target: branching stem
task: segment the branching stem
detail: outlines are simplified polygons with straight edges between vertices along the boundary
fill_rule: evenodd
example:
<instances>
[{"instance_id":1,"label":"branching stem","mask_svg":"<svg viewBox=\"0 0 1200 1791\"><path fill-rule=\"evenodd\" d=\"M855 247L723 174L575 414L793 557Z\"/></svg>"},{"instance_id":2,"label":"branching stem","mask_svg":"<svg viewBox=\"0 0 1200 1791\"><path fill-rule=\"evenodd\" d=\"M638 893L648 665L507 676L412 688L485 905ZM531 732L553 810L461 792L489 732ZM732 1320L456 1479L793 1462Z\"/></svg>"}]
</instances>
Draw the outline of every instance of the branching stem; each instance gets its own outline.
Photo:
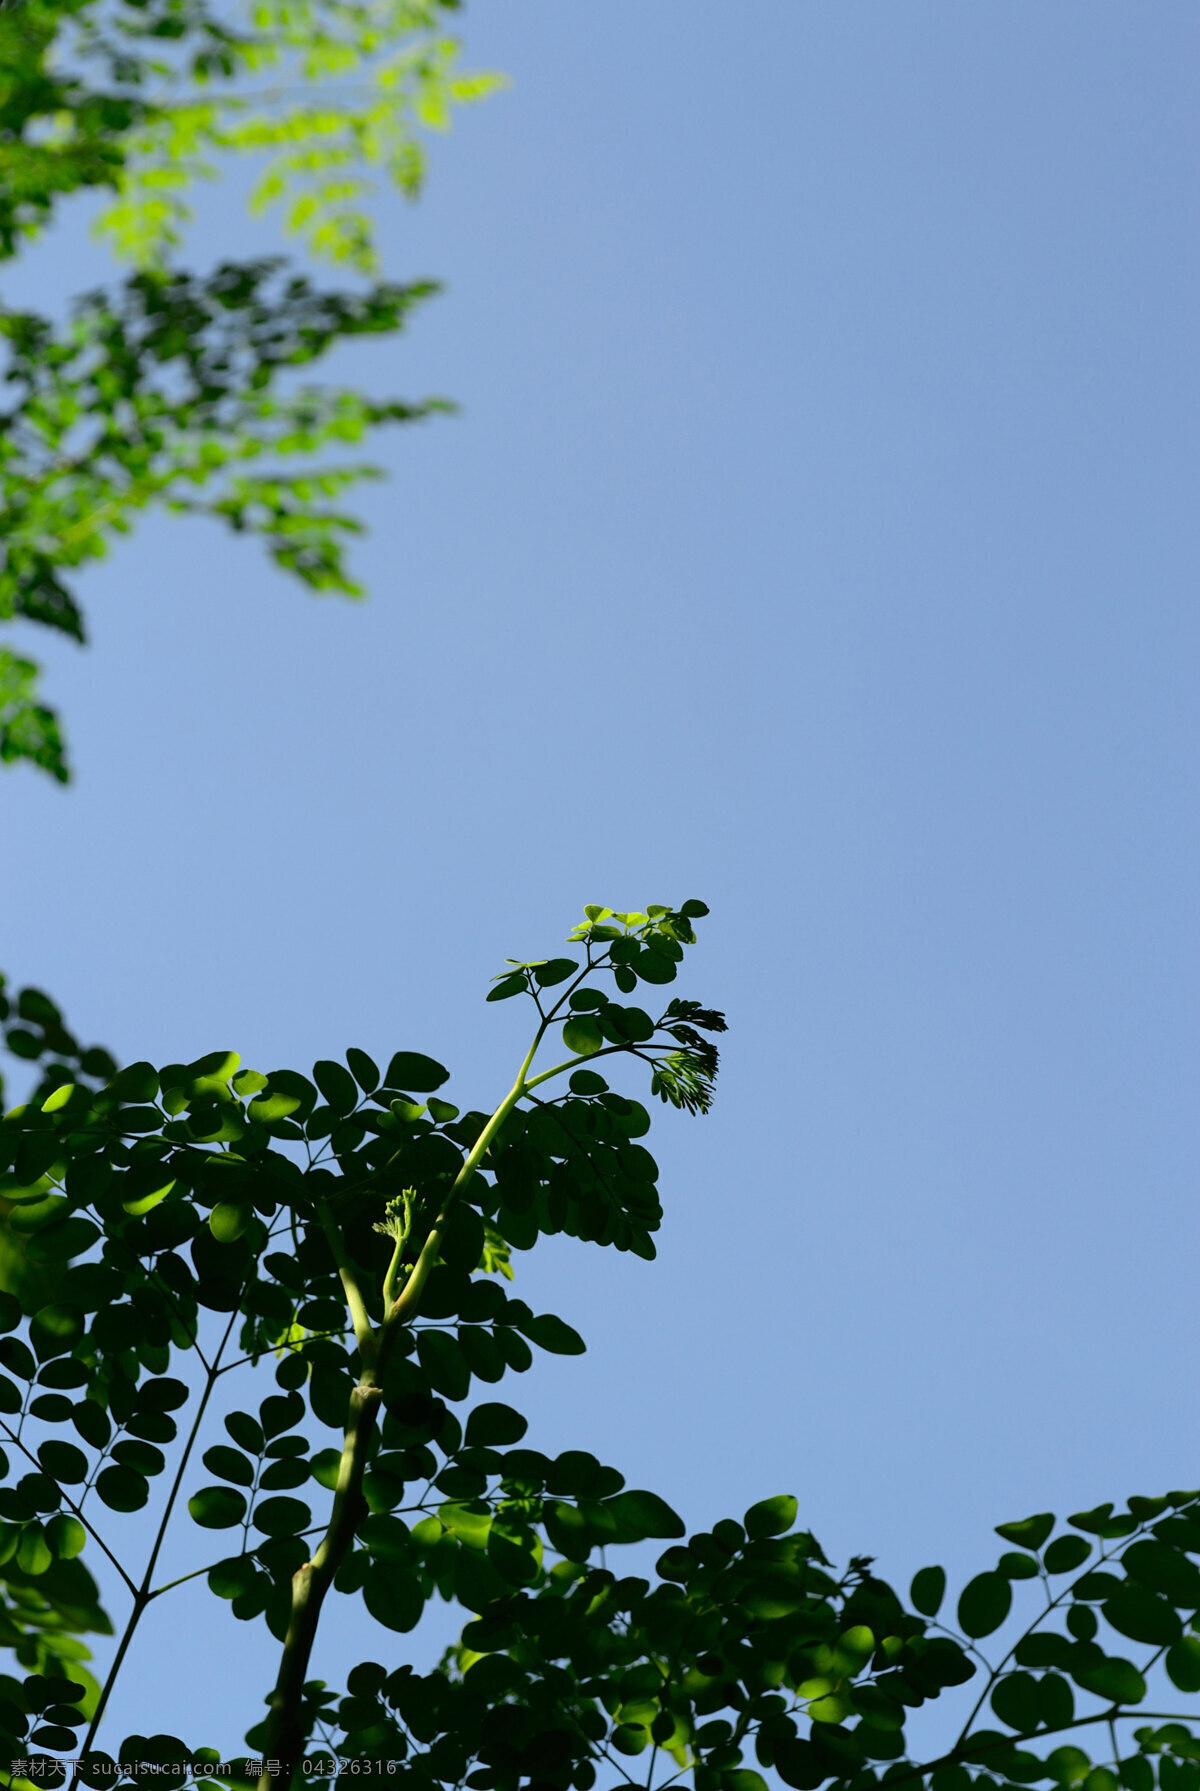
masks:
<instances>
[{"instance_id":1,"label":"branching stem","mask_svg":"<svg viewBox=\"0 0 1200 1791\"><path fill-rule=\"evenodd\" d=\"M78 1751L79 1758L85 1757L91 1748L121 1668L141 1618L151 1599L151 1582L175 1504L204 1415L218 1375L218 1365L238 1315L239 1306L235 1306L208 1371L203 1391L191 1426L156 1534L140 1586L135 1590L133 1607L111 1667L103 1685L94 1715ZM79 1781L78 1759L71 1781L71 1791L75 1791Z\"/></svg>"},{"instance_id":2,"label":"branching stem","mask_svg":"<svg viewBox=\"0 0 1200 1791\"><path fill-rule=\"evenodd\" d=\"M384 1319L377 1331L371 1326L355 1270L336 1220L326 1204L322 1206L321 1221L337 1263L358 1340L362 1374L351 1395L332 1513L324 1536L312 1557L293 1574L291 1614L265 1727L264 1766L259 1791L270 1791L273 1779L287 1787L304 1749L303 1688L325 1594L351 1545L366 1508L361 1489L372 1433L377 1422L388 1356L398 1332L415 1317L424 1288L437 1260L454 1207L510 1113L527 1090L527 1077L548 1022L543 1019L511 1089L486 1124L440 1207L407 1280L385 1307ZM387 1276L393 1290L398 1271L395 1252Z\"/></svg>"}]
</instances>

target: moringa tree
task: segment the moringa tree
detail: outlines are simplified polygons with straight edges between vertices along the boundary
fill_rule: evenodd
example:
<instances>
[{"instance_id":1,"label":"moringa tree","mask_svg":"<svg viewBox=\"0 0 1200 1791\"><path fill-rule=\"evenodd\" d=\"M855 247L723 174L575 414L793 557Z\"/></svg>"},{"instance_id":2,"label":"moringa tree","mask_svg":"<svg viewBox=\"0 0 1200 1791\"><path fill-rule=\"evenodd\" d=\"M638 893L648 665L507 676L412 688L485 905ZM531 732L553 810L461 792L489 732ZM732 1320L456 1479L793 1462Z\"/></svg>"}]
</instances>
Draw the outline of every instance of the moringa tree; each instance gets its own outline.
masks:
<instances>
[{"instance_id":1,"label":"moringa tree","mask_svg":"<svg viewBox=\"0 0 1200 1791\"><path fill-rule=\"evenodd\" d=\"M24 1099L0 1123L0 1192L7 1217L0 1306L0 1779L14 1783L298 1783L341 1765L356 1778L486 1791L692 1783L697 1791L764 1791L767 1772L800 1791L861 1791L928 1780L932 1791L1036 1785L1104 1791L1200 1791L1200 1494L1189 1491L999 1525L1003 1551L946 1606L946 1574L929 1566L902 1597L864 1556L835 1567L781 1495L693 1536L663 1500L581 1450L548 1455L525 1445L527 1418L494 1390L543 1351L576 1355L584 1344L564 1318L534 1313L515 1293L514 1258L554 1233L652 1258L662 1216L647 1100L701 1115L712 1099L721 1015L669 992L706 910L692 901L631 914L589 907L563 955L504 967L487 999L529 1002L530 1044L507 1089L452 1103L444 1066L408 1048L380 1067L361 1051L263 1075L224 1050L189 1064L118 1066L71 1035L55 1002L37 989L0 994L4 1041L24 1069ZM316 589L353 589L342 559L344 465L297 473L294 458L431 410L346 390L295 389L288 375L350 335L395 331L428 288L377 281L362 185L378 167L411 190L420 176L418 129L485 84L455 75L449 0L267 2L243 26L193 0L30 0L0 10L0 249L12 255L72 192L110 190L104 229L142 264L116 295L89 295L65 325L11 311L1 316L12 402L0 418L1 614L83 636L71 575L150 504L199 509L263 537L276 560ZM113 1687L136 1660L142 1616L175 1589L158 1564L177 1529L227 1619L262 1625L262 1679L239 1717L249 1755L228 1758L229 1737L165 1736L148 1709L142 1734L113 1737L103 1721ZM259 199L284 202L305 241L365 276L343 294L261 261L191 275L175 266L188 186L206 159L247 150L268 156ZM67 777L61 730L24 655L0 656L0 755ZM329 1598L360 1600L375 1639L342 1688L322 1680L321 1615ZM423 1673L398 1644L436 1597L462 1608L461 1641ZM930 1749L909 1733L909 1716L955 1693L962 1720ZM88 1637L116 1635L103 1683L91 1674ZM646 1541L668 1544L647 1573ZM103 1609L92 1566L113 1590Z\"/></svg>"}]
</instances>

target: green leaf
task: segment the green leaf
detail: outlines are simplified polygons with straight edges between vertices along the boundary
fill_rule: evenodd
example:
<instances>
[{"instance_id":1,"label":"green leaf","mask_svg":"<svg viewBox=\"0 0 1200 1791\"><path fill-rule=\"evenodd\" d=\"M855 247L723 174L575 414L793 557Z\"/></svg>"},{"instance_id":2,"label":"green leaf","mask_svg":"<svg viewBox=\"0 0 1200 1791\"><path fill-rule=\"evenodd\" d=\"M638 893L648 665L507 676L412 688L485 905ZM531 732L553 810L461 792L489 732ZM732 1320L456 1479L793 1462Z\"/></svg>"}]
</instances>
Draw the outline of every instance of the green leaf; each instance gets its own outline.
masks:
<instances>
[{"instance_id":1,"label":"green leaf","mask_svg":"<svg viewBox=\"0 0 1200 1791\"><path fill-rule=\"evenodd\" d=\"M653 985L662 985L673 981L677 974L677 964L669 958L652 949L646 949L639 953L632 967L641 979Z\"/></svg>"},{"instance_id":2,"label":"green leaf","mask_svg":"<svg viewBox=\"0 0 1200 1791\"><path fill-rule=\"evenodd\" d=\"M1041 1722L1047 1729L1058 1730L1064 1729L1073 1721L1075 1712L1074 1697L1068 1682L1058 1674L1048 1673L1043 1676L1038 1684L1038 1696Z\"/></svg>"},{"instance_id":3,"label":"green leaf","mask_svg":"<svg viewBox=\"0 0 1200 1791\"><path fill-rule=\"evenodd\" d=\"M110 1079L104 1091L108 1095L127 1103L140 1104L155 1101L159 1091L159 1079L157 1071L151 1063L142 1061L127 1066Z\"/></svg>"},{"instance_id":4,"label":"green leaf","mask_svg":"<svg viewBox=\"0 0 1200 1791\"><path fill-rule=\"evenodd\" d=\"M557 985L568 979L578 971L579 965L576 961L562 958L549 960L533 968L534 979L540 987L549 987Z\"/></svg>"},{"instance_id":5,"label":"green leaf","mask_svg":"<svg viewBox=\"0 0 1200 1791\"><path fill-rule=\"evenodd\" d=\"M246 1512L246 1500L244 1495L229 1487L213 1486L201 1490L188 1500L188 1509L193 1519L199 1526L209 1529L229 1528L241 1522Z\"/></svg>"},{"instance_id":6,"label":"green leaf","mask_svg":"<svg viewBox=\"0 0 1200 1791\"><path fill-rule=\"evenodd\" d=\"M1013 1551L1007 1551L1001 1555L996 1569L1011 1580L1024 1580L1038 1577L1038 1563L1030 1554Z\"/></svg>"},{"instance_id":7,"label":"green leaf","mask_svg":"<svg viewBox=\"0 0 1200 1791\"><path fill-rule=\"evenodd\" d=\"M267 1080L267 1093L250 1102L247 1113L253 1123L277 1123L288 1118L302 1124L316 1104L317 1090L308 1080L297 1072L286 1070L271 1072Z\"/></svg>"},{"instance_id":8,"label":"green leaf","mask_svg":"<svg viewBox=\"0 0 1200 1791\"><path fill-rule=\"evenodd\" d=\"M1186 1693L1200 1692L1200 1636L1190 1634L1184 1636L1168 1649L1165 1660L1166 1669L1169 1677L1177 1689Z\"/></svg>"},{"instance_id":9,"label":"green leaf","mask_svg":"<svg viewBox=\"0 0 1200 1791\"><path fill-rule=\"evenodd\" d=\"M188 1396L186 1383L171 1377L162 1377L143 1382L138 1393L138 1410L160 1413L175 1411L186 1403Z\"/></svg>"},{"instance_id":10,"label":"green leaf","mask_svg":"<svg viewBox=\"0 0 1200 1791\"><path fill-rule=\"evenodd\" d=\"M995 1714L1008 1726L1022 1733L1031 1733L1039 1727L1041 1720L1041 1707L1039 1693L1039 1682L1029 1672L1019 1671L1003 1676L992 1691L991 1703Z\"/></svg>"},{"instance_id":11,"label":"green leaf","mask_svg":"<svg viewBox=\"0 0 1200 1791\"><path fill-rule=\"evenodd\" d=\"M518 1443L526 1433L528 1427L526 1419L509 1406L498 1402L487 1402L474 1407L466 1420L465 1441L468 1446L505 1447Z\"/></svg>"},{"instance_id":12,"label":"green leaf","mask_svg":"<svg viewBox=\"0 0 1200 1791\"><path fill-rule=\"evenodd\" d=\"M268 1087L268 1078L257 1072L250 1069L241 1069L233 1076L231 1085L235 1093L242 1099L256 1094Z\"/></svg>"},{"instance_id":13,"label":"green leaf","mask_svg":"<svg viewBox=\"0 0 1200 1791\"><path fill-rule=\"evenodd\" d=\"M766 1538L781 1535L790 1530L796 1519L798 1507L796 1498L791 1495L778 1495L758 1502L747 1510L744 1516L744 1527L751 1538Z\"/></svg>"},{"instance_id":14,"label":"green leaf","mask_svg":"<svg viewBox=\"0 0 1200 1791\"><path fill-rule=\"evenodd\" d=\"M128 1419L126 1427L133 1436L155 1443L169 1443L175 1439L177 1428L174 1420L165 1414L138 1410Z\"/></svg>"},{"instance_id":15,"label":"green leaf","mask_svg":"<svg viewBox=\"0 0 1200 1791\"><path fill-rule=\"evenodd\" d=\"M1033 1552L1039 1551L1053 1529L1055 1519L1053 1514L1041 1513L1019 1521L996 1526L996 1532L1002 1539Z\"/></svg>"},{"instance_id":16,"label":"green leaf","mask_svg":"<svg viewBox=\"0 0 1200 1791\"><path fill-rule=\"evenodd\" d=\"M1057 1574L1072 1571L1089 1558L1093 1546L1082 1537L1063 1535L1054 1540L1045 1551L1043 1563L1048 1573Z\"/></svg>"},{"instance_id":17,"label":"green leaf","mask_svg":"<svg viewBox=\"0 0 1200 1791\"><path fill-rule=\"evenodd\" d=\"M1136 1641L1156 1646L1169 1645L1179 1639L1182 1627L1179 1616L1169 1602L1144 1586L1127 1584L1102 1604L1103 1614L1108 1623L1121 1634Z\"/></svg>"},{"instance_id":18,"label":"green leaf","mask_svg":"<svg viewBox=\"0 0 1200 1791\"><path fill-rule=\"evenodd\" d=\"M330 1447L315 1453L310 1462L311 1477L326 1490L332 1491L336 1489L342 1453L337 1449Z\"/></svg>"},{"instance_id":19,"label":"green leaf","mask_svg":"<svg viewBox=\"0 0 1200 1791\"><path fill-rule=\"evenodd\" d=\"M775 1769L784 1783L798 1791L816 1791L830 1774L816 1749L808 1740L782 1739L774 1743Z\"/></svg>"},{"instance_id":20,"label":"green leaf","mask_svg":"<svg viewBox=\"0 0 1200 1791\"><path fill-rule=\"evenodd\" d=\"M486 1000L490 1002L505 1000L526 992L528 987L524 972L513 972L500 979L488 994Z\"/></svg>"},{"instance_id":21,"label":"green leaf","mask_svg":"<svg viewBox=\"0 0 1200 1791\"><path fill-rule=\"evenodd\" d=\"M73 1559L83 1551L86 1541L86 1533L83 1525L75 1516L65 1513L59 1513L52 1517L45 1527L46 1539L55 1557L61 1560Z\"/></svg>"},{"instance_id":22,"label":"green leaf","mask_svg":"<svg viewBox=\"0 0 1200 1791\"><path fill-rule=\"evenodd\" d=\"M37 1371L36 1359L25 1343L17 1337L7 1337L0 1341L0 1363L13 1374L23 1380L32 1381Z\"/></svg>"},{"instance_id":23,"label":"green leaf","mask_svg":"<svg viewBox=\"0 0 1200 1791\"><path fill-rule=\"evenodd\" d=\"M531 1367L533 1359L531 1350L523 1337L510 1325L496 1326L494 1335L498 1346L508 1366L518 1372L525 1372Z\"/></svg>"},{"instance_id":24,"label":"green leaf","mask_svg":"<svg viewBox=\"0 0 1200 1791\"><path fill-rule=\"evenodd\" d=\"M85 1327L83 1312L77 1305L50 1304L41 1308L32 1319L30 1326L30 1340L41 1363L70 1351L83 1335Z\"/></svg>"},{"instance_id":25,"label":"green leaf","mask_svg":"<svg viewBox=\"0 0 1200 1791\"><path fill-rule=\"evenodd\" d=\"M127 1439L114 1444L111 1456L122 1465L129 1467L149 1478L163 1472L166 1464L162 1452L147 1442Z\"/></svg>"},{"instance_id":26,"label":"green leaf","mask_svg":"<svg viewBox=\"0 0 1200 1791\"><path fill-rule=\"evenodd\" d=\"M551 1314L544 1314L525 1322L521 1328L534 1344L550 1353L562 1355L578 1355L586 1352L586 1345L577 1332L558 1317Z\"/></svg>"},{"instance_id":27,"label":"green leaf","mask_svg":"<svg viewBox=\"0 0 1200 1791\"><path fill-rule=\"evenodd\" d=\"M1119 1657L1109 1657L1095 1663L1073 1663L1070 1668L1071 1676L1080 1687L1114 1704L1136 1704L1146 1696L1146 1686L1142 1675L1132 1663Z\"/></svg>"},{"instance_id":28,"label":"green leaf","mask_svg":"<svg viewBox=\"0 0 1200 1791\"><path fill-rule=\"evenodd\" d=\"M101 1235L99 1227L90 1220L79 1215L74 1215L52 1224L29 1239L25 1251L27 1260L38 1265L52 1265L65 1262L87 1250Z\"/></svg>"},{"instance_id":29,"label":"green leaf","mask_svg":"<svg viewBox=\"0 0 1200 1791\"><path fill-rule=\"evenodd\" d=\"M75 1403L71 1419L78 1433L95 1448L103 1448L107 1443L111 1434L111 1424L106 1412L99 1404L91 1400L85 1399Z\"/></svg>"},{"instance_id":30,"label":"green leaf","mask_svg":"<svg viewBox=\"0 0 1200 1791\"><path fill-rule=\"evenodd\" d=\"M35 1576L43 1575L53 1565L54 1557L42 1527L38 1522L26 1524L21 1534L16 1556L17 1564L23 1572Z\"/></svg>"},{"instance_id":31,"label":"green leaf","mask_svg":"<svg viewBox=\"0 0 1200 1791\"><path fill-rule=\"evenodd\" d=\"M241 1452L226 1445L216 1445L205 1451L202 1459L205 1467L220 1478L240 1486L252 1486L255 1476L254 1466Z\"/></svg>"},{"instance_id":32,"label":"green leaf","mask_svg":"<svg viewBox=\"0 0 1200 1791\"><path fill-rule=\"evenodd\" d=\"M1168 1598L1174 1605L1192 1610L1200 1609L1200 1570L1181 1550L1160 1540L1147 1538L1132 1543L1124 1552L1122 1564L1128 1576Z\"/></svg>"},{"instance_id":33,"label":"green leaf","mask_svg":"<svg viewBox=\"0 0 1200 1791\"><path fill-rule=\"evenodd\" d=\"M563 1026L563 1043L567 1050L579 1056L589 1056L601 1050L605 1042L597 1021L588 1014L575 1014Z\"/></svg>"},{"instance_id":34,"label":"green leaf","mask_svg":"<svg viewBox=\"0 0 1200 1791\"><path fill-rule=\"evenodd\" d=\"M631 1541L653 1538L677 1538L686 1535L685 1526L676 1513L657 1495L649 1491L630 1489L619 1493L604 1502L603 1508L615 1516L620 1530Z\"/></svg>"},{"instance_id":35,"label":"green leaf","mask_svg":"<svg viewBox=\"0 0 1200 1791\"><path fill-rule=\"evenodd\" d=\"M435 1060L419 1053L407 1052L397 1052L391 1058L385 1078L385 1086L403 1091L423 1094L435 1091L449 1079L450 1071Z\"/></svg>"},{"instance_id":36,"label":"green leaf","mask_svg":"<svg viewBox=\"0 0 1200 1791\"><path fill-rule=\"evenodd\" d=\"M363 1599L369 1613L387 1628L397 1633L407 1633L416 1627L424 1611L424 1601L419 1580L414 1571L380 1562L369 1575L362 1589Z\"/></svg>"},{"instance_id":37,"label":"green leaf","mask_svg":"<svg viewBox=\"0 0 1200 1791\"><path fill-rule=\"evenodd\" d=\"M79 1484L86 1480L88 1475L88 1461L83 1452L71 1443L52 1439L42 1443L38 1450L38 1460L44 1471L53 1479L62 1484Z\"/></svg>"},{"instance_id":38,"label":"green leaf","mask_svg":"<svg viewBox=\"0 0 1200 1791\"><path fill-rule=\"evenodd\" d=\"M303 1419L305 1410L304 1400L297 1392L292 1391L285 1394L269 1395L260 1404L260 1419L262 1431L266 1438L273 1438L291 1429ZM232 1430L227 1419L227 1427L236 1440L240 1440Z\"/></svg>"},{"instance_id":39,"label":"green leaf","mask_svg":"<svg viewBox=\"0 0 1200 1791\"><path fill-rule=\"evenodd\" d=\"M945 1596L946 1584L946 1574L944 1568L936 1565L920 1569L914 1576L911 1586L911 1602L916 1610L927 1617L936 1617Z\"/></svg>"},{"instance_id":40,"label":"green leaf","mask_svg":"<svg viewBox=\"0 0 1200 1791\"><path fill-rule=\"evenodd\" d=\"M269 1536L276 1537L294 1534L305 1529L311 1524L312 1516L309 1506L302 1501L284 1496L267 1498L255 1507L252 1520L255 1526Z\"/></svg>"},{"instance_id":41,"label":"green leaf","mask_svg":"<svg viewBox=\"0 0 1200 1791\"><path fill-rule=\"evenodd\" d=\"M1112 1503L1108 1502L1089 1511L1074 1514L1067 1520L1072 1526L1097 1535L1106 1540L1117 1539L1127 1535L1137 1527L1137 1520L1130 1514L1114 1514Z\"/></svg>"},{"instance_id":42,"label":"green leaf","mask_svg":"<svg viewBox=\"0 0 1200 1791\"><path fill-rule=\"evenodd\" d=\"M358 1088L354 1079L344 1066L331 1060L321 1060L313 1065L313 1078L325 1100L335 1113L344 1116L352 1112L358 1103Z\"/></svg>"},{"instance_id":43,"label":"green leaf","mask_svg":"<svg viewBox=\"0 0 1200 1791\"><path fill-rule=\"evenodd\" d=\"M1079 1748L1068 1745L1054 1749L1047 1758L1047 1768L1058 1786L1069 1787L1082 1784L1090 1768L1090 1758Z\"/></svg>"},{"instance_id":44,"label":"green leaf","mask_svg":"<svg viewBox=\"0 0 1200 1791\"><path fill-rule=\"evenodd\" d=\"M256 1581L259 1572L251 1556L243 1554L215 1564L208 1572L208 1585L217 1597L232 1599L249 1591Z\"/></svg>"},{"instance_id":45,"label":"green leaf","mask_svg":"<svg viewBox=\"0 0 1200 1791\"><path fill-rule=\"evenodd\" d=\"M358 1534L363 1546L376 1558L387 1563L411 1563L414 1558L414 1550L408 1526L399 1518L384 1514L371 1514L362 1521Z\"/></svg>"},{"instance_id":46,"label":"green leaf","mask_svg":"<svg viewBox=\"0 0 1200 1791\"><path fill-rule=\"evenodd\" d=\"M256 1420L248 1414L240 1411L235 1411L227 1416L224 1421L227 1432L239 1446L255 1456L264 1450L265 1440L262 1428Z\"/></svg>"},{"instance_id":47,"label":"green leaf","mask_svg":"<svg viewBox=\"0 0 1200 1791\"><path fill-rule=\"evenodd\" d=\"M583 1097L587 1097L607 1092L609 1086L605 1079L596 1073L585 1069L578 1069L569 1077L569 1085L572 1092Z\"/></svg>"},{"instance_id":48,"label":"green leaf","mask_svg":"<svg viewBox=\"0 0 1200 1791\"><path fill-rule=\"evenodd\" d=\"M366 1052L351 1046L346 1054L349 1067L363 1093L370 1095L380 1086L380 1070Z\"/></svg>"},{"instance_id":49,"label":"green leaf","mask_svg":"<svg viewBox=\"0 0 1200 1791\"><path fill-rule=\"evenodd\" d=\"M209 1225L212 1235L218 1242L227 1244L235 1242L243 1235L254 1215L253 1203L247 1201L223 1201L214 1206L209 1218Z\"/></svg>"},{"instance_id":50,"label":"green leaf","mask_svg":"<svg viewBox=\"0 0 1200 1791\"><path fill-rule=\"evenodd\" d=\"M432 1387L446 1398L456 1401L466 1398L469 1389L470 1375L464 1355L456 1339L444 1332L433 1330L423 1330L418 1333L417 1346L418 1360Z\"/></svg>"},{"instance_id":51,"label":"green leaf","mask_svg":"<svg viewBox=\"0 0 1200 1791\"><path fill-rule=\"evenodd\" d=\"M115 1465L102 1470L95 1483L96 1490L103 1503L111 1509L120 1512L132 1512L140 1509L147 1503L149 1495L148 1482L144 1477L128 1467Z\"/></svg>"},{"instance_id":52,"label":"green leaf","mask_svg":"<svg viewBox=\"0 0 1200 1791\"><path fill-rule=\"evenodd\" d=\"M975 1640L993 1633L1003 1623L1011 1608L1012 1598L1011 1584L1007 1577L995 1571L980 1573L968 1583L958 1602L958 1623L964 1633Z\"/></svg>"},{"instance_id":53,"label":"green leaf","mask_svg":"<svg viewBox=\"0 0 1200 1791\"><path fill-rule=\"evenodd\" d=\"M292 1458L276 1461L267 1467L260 1481L260 1488L269 1491L277 1491L294 1488L303 1484L311 1477L308 1460Z\"/></svg>"},{"instance_id":54,"label":"green leaf","mask_svg":"<svg viewBox=\"0 0 1200 1791\"><path fill-rule=\"evenodd\" d=\"M521 1587L530 1585L536 1580L541 1558L540 1540L532 1529L498 1516L490 1525L487 1536L487 1552L489 1560L499 1574L510 1586Z\"/></svg>"}]
</instances>

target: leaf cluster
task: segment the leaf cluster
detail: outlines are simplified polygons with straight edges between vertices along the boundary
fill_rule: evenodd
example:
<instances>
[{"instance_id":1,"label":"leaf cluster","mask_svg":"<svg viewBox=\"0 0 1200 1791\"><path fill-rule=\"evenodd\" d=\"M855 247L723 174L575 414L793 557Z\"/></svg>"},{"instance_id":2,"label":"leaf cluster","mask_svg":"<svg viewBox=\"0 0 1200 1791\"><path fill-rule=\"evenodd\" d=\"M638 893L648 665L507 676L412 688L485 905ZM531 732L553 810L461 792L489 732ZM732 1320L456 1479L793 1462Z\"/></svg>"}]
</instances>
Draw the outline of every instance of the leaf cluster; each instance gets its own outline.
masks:
<instances>
[{"instance_id":1,"label":"leaf cluster","mask_svg":"<svg viewBox=\"0 0 1200 1791\"><path fill-rule=\"evenodd\" d=\"M27 312L0 312L0 338L8 352L3 378L10 399L0 410L0 619L20 618L84 641L84 621L67 575L105 552L140 512L155 506L216 517L238 532L259 535L275 562L314 591L360 595L344 564L344 541L361 527L334 502L348 486L375 473L341 459L295 472L291 463L356 445L376 425L417 421L447 405L370 399L351 388L295 385L294 374L350 339L395 334L432 286L380 284L363 293L322 292L272 259L223 265L204 278L160 271L137 274L115 293L95 292L80 300L65 330ZM39 699L35 662L0 648L0 760L28 759L64 782L68 770L59 717Z\"/></svg>"},{"instance_id":2,"label":"leaf cluster","mask_svg":"<svg viewBox=\"0 0 1200 1791\"><path fill-rule=\"evenodd\" d=\"M369 207L377 176L411 198L419 189L425 172L424 132L447 129L452 109L494 90L499 78L460 70L458 42L447 29L459 0L267 0L245 10L211 6L204 0L25 0L0 12L0 259L42 230L61 198L81 190L107 188L113 196L98 225L120 253L145 265L161 265L182 242L196 185L229 157L252 155L263 162L253 195L256 209L281 205L286 224L312 252L375 273L376 257Z\"/></svg>"}]
</instances>

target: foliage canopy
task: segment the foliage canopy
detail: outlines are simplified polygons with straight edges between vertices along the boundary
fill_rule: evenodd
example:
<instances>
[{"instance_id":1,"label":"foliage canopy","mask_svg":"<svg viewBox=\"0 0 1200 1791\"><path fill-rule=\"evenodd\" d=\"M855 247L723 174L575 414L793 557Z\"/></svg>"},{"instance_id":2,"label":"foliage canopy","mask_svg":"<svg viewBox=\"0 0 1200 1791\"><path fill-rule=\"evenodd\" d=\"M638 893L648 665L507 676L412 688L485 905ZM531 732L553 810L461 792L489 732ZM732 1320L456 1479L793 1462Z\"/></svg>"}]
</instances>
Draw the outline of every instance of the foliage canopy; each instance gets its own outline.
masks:
<instances>
[{"instance_id":1,"label":"foliage canopy","mask_svg":"<svg viewBox=\"0 0 1200 1791\"><path fill-rule=\"evenodd\" d=\"M447 1099L448 1069L413 1048L377 1065L364 1051L261 1074L224 1049L189 1064L127 1065L76 1039L45 992L0 984L0 1025L27 1089L0 1124L0 1760L8 1783L86 1783L295 1782L340 1760L370 1782L510 1791L692 1783L697 1791L766 1791L765 1772L799 1791L866 1791L927 1781L932 1791L1044 1786L1104 1791L1200 1791L1200 1493L1187 1490L998 1525L1002 1550L948 1602L945 1570L925 1567L902 1595L862 1556L835 1567L781 1494L694 1535L662 1498L580 1449L550 1455L526 1445L527 1418L496 1391L543 1353L577 1355L585 1344L564 1317L534 1313L515 1291L515 1258L555 1233L652 1259L662 1215L648 1104L612 1083L632 1069L661 1106L702 1116L713 1100L722 1014L671 992L707 909L695 900L633 913L590 906L561 956L505 965L487 999L529 1003L533 1038L507 1092L478 1106ZM138 266L117 292L86 295L66 323L2 311L9 403L0 412L0 616L84 638L72 576L150 505L203 512L262 537L275 561L317 591L356 592L341 553L354 520L332 505L364 467L294 461L437 408L290 381L343 340L397 331L431 287L379 279L365 198L374 172L412 193L423 171L419 131L495 82L458 74L448 0L265 0L241 23L196 0L30 0L0 10L0 254L12 256L71 194L104 192L99 229ZM104 1710L149 1606L174 1591L157 1570L169 1526L187 1526L201 1576L235 1621L259 1623L279 1668L264 1703L244 1713L246 1757L147 1728L99 1751ZM335 293L262 258L192 274L175 265L195 180L231 152L261 157L255 204L280 205L307 248L348 264L359 284ZM337 1688L310 1673L328 1594L360 1601L384 1652L440 1597L463 1609L461 1640L429 1671L364 1659ZM0 651L0 755L67 778L61 729L26 655ZM958 1736L929 1757L910 1733L909 1715L958 1693ZM88 1638L115 1634L91 1570L100 1561L125 1610L104 1684L91 1673ZM668 1545L646 1573L646 1542Z\"/></svg>"}]
</instances>

